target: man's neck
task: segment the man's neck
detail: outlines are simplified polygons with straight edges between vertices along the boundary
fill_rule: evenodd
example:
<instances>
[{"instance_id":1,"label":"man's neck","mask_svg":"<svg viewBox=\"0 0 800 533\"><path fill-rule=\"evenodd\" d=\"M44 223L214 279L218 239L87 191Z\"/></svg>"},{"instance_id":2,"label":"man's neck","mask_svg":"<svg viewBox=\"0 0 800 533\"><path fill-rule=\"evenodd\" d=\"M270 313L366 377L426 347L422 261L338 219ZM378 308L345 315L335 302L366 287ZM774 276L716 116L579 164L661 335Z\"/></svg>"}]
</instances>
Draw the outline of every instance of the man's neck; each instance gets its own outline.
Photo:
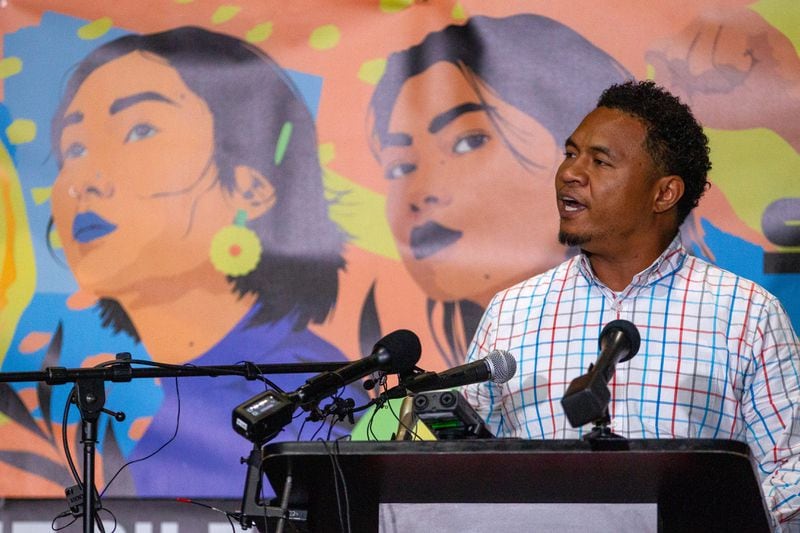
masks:
<instances>
[{"instance_id":1,"label":"man's neck","mask_svg":"<svg viewBox=\"0 0 800 533\"><path fill-rule=\"evenodd\" d=\"M662 238L638 245L632 245L609 252L583 252L587 257L597 278L616 293L622 291L629 286L634 277L651 265L664 251L672 241L675 235L670 236L665 234Z\"/></svg>"}]
</instances>

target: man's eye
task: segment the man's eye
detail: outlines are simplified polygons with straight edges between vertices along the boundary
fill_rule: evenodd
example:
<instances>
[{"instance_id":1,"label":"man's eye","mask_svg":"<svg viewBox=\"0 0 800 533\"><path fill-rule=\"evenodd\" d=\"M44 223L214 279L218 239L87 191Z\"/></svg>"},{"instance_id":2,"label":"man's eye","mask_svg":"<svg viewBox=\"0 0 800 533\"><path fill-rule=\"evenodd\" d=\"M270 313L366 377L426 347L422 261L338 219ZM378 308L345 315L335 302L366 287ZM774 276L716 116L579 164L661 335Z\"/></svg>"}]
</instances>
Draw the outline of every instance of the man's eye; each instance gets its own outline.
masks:
<instances>
[{"instance_id":1,"label":"man's eye","mask_svg":"<svg viewBox=\"0 0 800 533\"><path fill-rule=\"evenodd\" d=\"M149 124L145 123L141 123L134 126L128 133L125 139L125 142L133 142L154 136L159 130L153 126Z\"/></svg>"},{"instance_id":2,"label":"man's eye","mask_svg":"<svg viewBox=\"0 0 800 533\"><path fill-rule=\"evenodd\" d=\"M87 150L86 146L79 142L75 142L70 144L63 153L63 159L73 159L82 157L86 154Z\"/></svg>"},{"instance_id":3,"label":"man's eye","mask_svg":"<svg viewBox=\"0 0 800 533\"><path fill-rule=\"evenodd\" d=\"M392 180L400 178L405 176L415 171L417 167L412 163L399 163L401 164L392 165L386 170L385 175L386 179Z\"/></svg>"},{"instance_id":4,"label":"man's eye","mask_svg":"<svg viewBox=\"0 0 800 533\"><path fill-rule=\"evenodd\" d=\"M570 159L576 157L576 153L575 155L574 153L569 151L565 151L564 154L564 158L566 159Z\"/></svg>"},{"instance_id":5,"label":"man's eye","mask_svg":"<svg viewBox=\"0 0 800 533\"><path fill-rule=\"evenodd\" d=\"M475 150L488 142L490 138L489 136L483 133L473 133L465 136L458 140L453 147L453 152L457 154L464 154Z\"/></svg>"}]
</instances>

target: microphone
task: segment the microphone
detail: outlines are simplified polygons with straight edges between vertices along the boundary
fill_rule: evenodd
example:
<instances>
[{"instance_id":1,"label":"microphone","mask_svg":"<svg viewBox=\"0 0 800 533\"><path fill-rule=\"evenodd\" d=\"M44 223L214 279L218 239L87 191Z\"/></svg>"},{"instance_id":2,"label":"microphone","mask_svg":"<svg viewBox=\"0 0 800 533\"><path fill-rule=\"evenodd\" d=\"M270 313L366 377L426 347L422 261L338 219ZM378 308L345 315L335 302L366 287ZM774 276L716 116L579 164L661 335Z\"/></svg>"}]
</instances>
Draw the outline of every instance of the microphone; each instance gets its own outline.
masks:
<instances>
[{"instance_id":1,"label":"microphone","mask_svg":"<svg viewBox=\"0 0 800 533\"><path fill-rule=\"evenodd\" d=\"M434 390L447 389L491 380L494 384L502 384L510 380L516 372L517 366L516 359L506 350L494 350L484 358L474 362L452 368L440 373L430 372L415 375L405 380L382 395L387 399L400 398L411 392L416 393Z\"/></svg>"},{"instance_id":2,"label":"microphone","mask_svg":"<svg viewBox=\"0 0 800 533\"><path fill-rule=\"evenodd\" d=\"M591 365L587 373L574 379L569 385L561 402L566 415L572 427L578 427L600 419L604 416L611 396L607 385L613 376L617 364L629 360L637 354L640 346L640 335L635 325L625 320L614 320L604 327L599 338L600 354L595 364Z\"/></svg>"},{"instance_id":3,"label":"microphone","mask_svg":"<svg viewBox=\"0 0 800 533\"><path fill-rule=\"evenodd\" d=\"M334 393L343 386L369 374L379 371L387 373L406 373L411 371L419 360L421 355L421 344L417 335L409 330L401 329L388 334L377 342L369 356L346 365L332 372L325 372L314 377L288 396L302 406L313 403Z\"/></svg>"},{"instance_id":4,"label":"microphone","mask_svg":"<svg viewBox=\"0 0 800 533\"><path fill-rule=\"evenodd\" d=\"M418 336L409 330L398 330L386 335L376 343L370 355L360 360L347 364L332 372L325 372L309 379L295 391L284 395L273 391L266 391L247 400L235 408L232 413L233 429L255 443L262 443L271 439L290 423L294 412L298 406L310 411L312 405L324 398L335 393L342 387L362 377L377 371L392 373L410 373L421 356L421 345Z\"/></svg>"}]
</instances>

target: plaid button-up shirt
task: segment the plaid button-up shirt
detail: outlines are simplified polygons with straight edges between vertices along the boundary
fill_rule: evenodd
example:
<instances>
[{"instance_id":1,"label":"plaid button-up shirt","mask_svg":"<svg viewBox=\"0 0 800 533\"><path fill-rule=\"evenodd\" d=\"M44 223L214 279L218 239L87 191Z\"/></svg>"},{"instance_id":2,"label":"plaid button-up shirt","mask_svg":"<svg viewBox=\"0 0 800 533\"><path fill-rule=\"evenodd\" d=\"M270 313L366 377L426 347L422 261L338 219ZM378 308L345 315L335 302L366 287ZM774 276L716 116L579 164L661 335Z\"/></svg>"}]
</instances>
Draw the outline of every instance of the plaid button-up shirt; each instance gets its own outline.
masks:
<instances>
[{"instance_id":1,"label":"plaid button-up shirt","mask_svg":"<svg viewBox=\"0 0 800 533\"><path fill-rule=\"evenodd\" d=\"M498 437L518 437L532 439L578 439L592 427L571 428L559 402L571 380L585 373L598 356L598 338L604 325L617 318L635 323L641 335L641 348L634 358L618 365L609 386L611 397L609 405L613 432L628 438L706 438L733 439L748 442L759 464L767 504L778 522L800 516L800 343L780 302L760 286L688 254L677 236L663 254L622 292L615 293L596 278L586 255L577 255L553 269L497 294L486 310L467 356L467 362L479 360L497 348L511 352L519 363L516 375L503 386L489 382L465 387L464 394Z\"/></svg>"}]
</instances>

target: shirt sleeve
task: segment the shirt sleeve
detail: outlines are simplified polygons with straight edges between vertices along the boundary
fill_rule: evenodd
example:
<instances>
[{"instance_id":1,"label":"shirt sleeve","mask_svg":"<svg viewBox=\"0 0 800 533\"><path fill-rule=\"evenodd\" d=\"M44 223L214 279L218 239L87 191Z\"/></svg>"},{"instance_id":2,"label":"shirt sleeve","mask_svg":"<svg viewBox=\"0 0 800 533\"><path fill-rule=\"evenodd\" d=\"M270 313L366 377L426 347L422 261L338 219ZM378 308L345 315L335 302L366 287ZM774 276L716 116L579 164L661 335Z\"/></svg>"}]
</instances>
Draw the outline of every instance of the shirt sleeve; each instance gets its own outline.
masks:
<instances>
[{"instance_id":1,"label":"shirt sleeve","mask_svg":"<svg viewBox=\"0 0 800 533\"><path fill-rule=\"evenodd\" d=\"M747 426L748 441L759 467L765 499L769 510L776 522L788 526L800 528L800 344L788 316L778 300L770 295L760 314L753 332L753 362L749 386L745 388L742 403L742 413Z\"/></svg>"}]
</instances>

